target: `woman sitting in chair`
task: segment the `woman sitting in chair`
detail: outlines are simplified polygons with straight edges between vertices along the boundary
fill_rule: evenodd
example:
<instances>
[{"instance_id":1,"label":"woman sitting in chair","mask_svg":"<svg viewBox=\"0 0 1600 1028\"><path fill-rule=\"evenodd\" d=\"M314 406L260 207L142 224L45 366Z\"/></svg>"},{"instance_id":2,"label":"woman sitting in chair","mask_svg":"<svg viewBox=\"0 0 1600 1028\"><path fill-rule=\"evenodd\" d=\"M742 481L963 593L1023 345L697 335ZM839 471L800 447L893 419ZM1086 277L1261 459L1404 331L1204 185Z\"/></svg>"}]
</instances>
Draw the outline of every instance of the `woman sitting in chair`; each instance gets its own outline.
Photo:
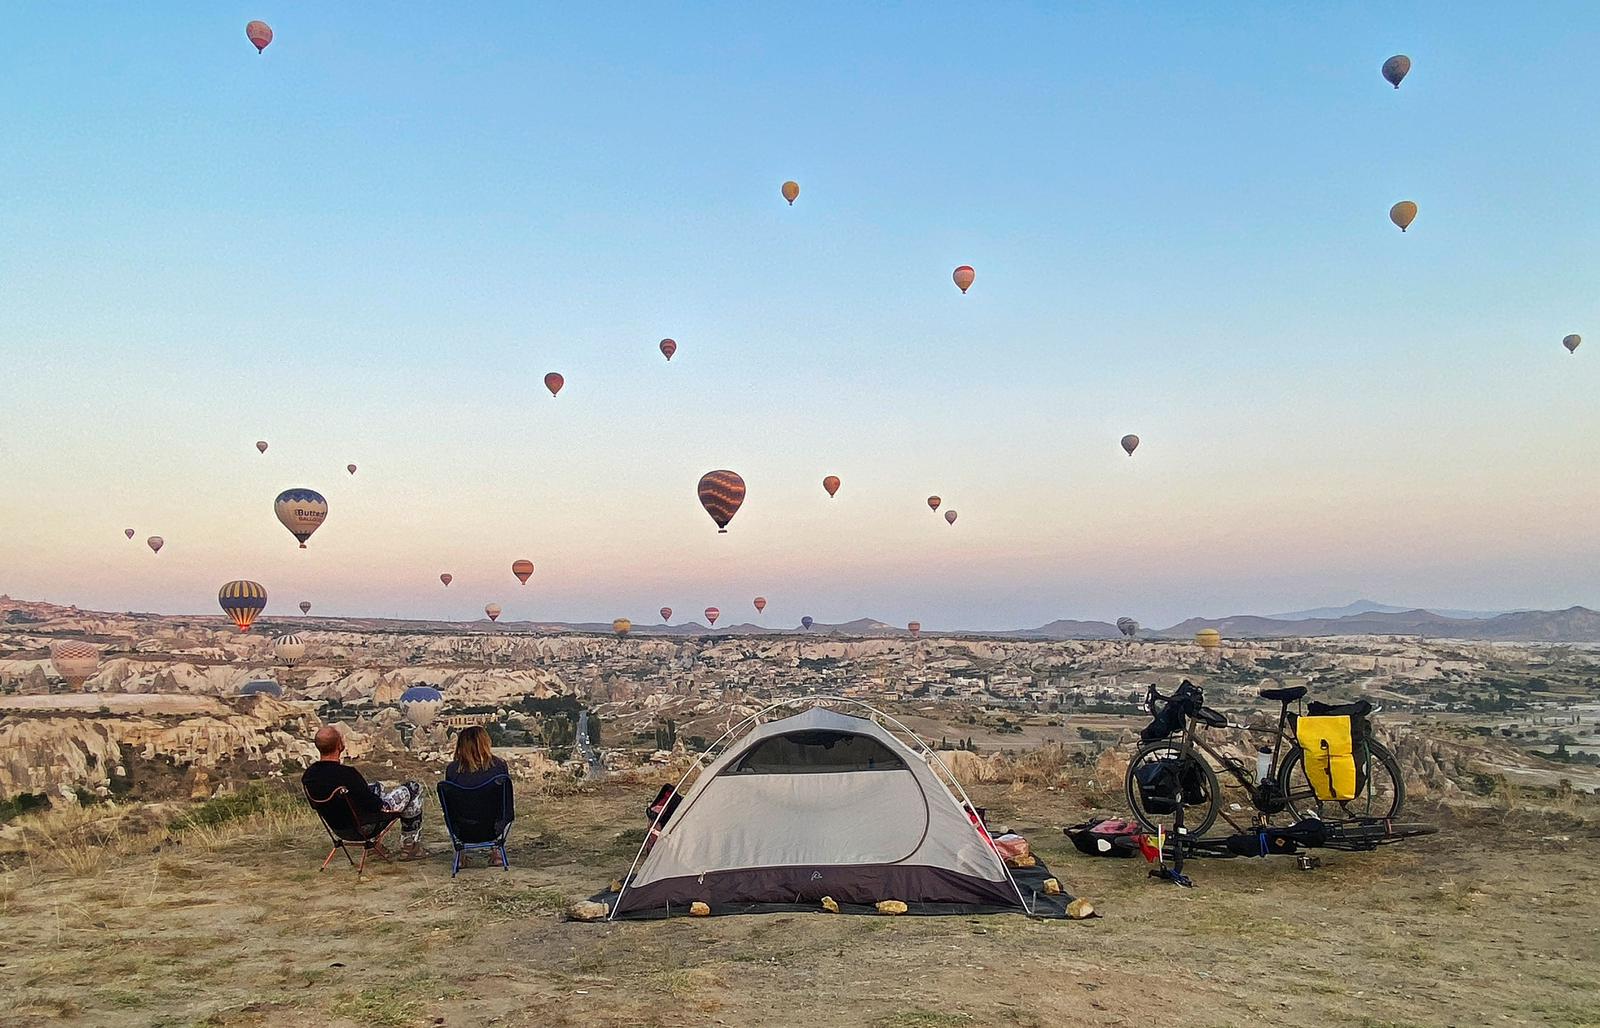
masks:
<instances>
[{"instance_id":1,"label":"woman sitting in chair","mask_svg":"<svg viewBox=\"0 0 1600 1028\"><path fill-rule=\"evenodd\" d=\"M445 782L464 789L477 789L498 778L509 774L506 762L492 754L489 732L481 726L469 726L459 733L456 744L455 757L446 767ZM493 834L494 826L464 822L451 831L453 841L457 830L464 830L475 835ZM504 866L501 849L493 849L490 853L490 866L497 867ZM459 846L454 869L459 869L461 855ZM446 790L440 786L441 802ZM445 813L448 819L451 812L447 806ZM471 839L473 843L483 839Z\"/></svg>"}]
</instances>

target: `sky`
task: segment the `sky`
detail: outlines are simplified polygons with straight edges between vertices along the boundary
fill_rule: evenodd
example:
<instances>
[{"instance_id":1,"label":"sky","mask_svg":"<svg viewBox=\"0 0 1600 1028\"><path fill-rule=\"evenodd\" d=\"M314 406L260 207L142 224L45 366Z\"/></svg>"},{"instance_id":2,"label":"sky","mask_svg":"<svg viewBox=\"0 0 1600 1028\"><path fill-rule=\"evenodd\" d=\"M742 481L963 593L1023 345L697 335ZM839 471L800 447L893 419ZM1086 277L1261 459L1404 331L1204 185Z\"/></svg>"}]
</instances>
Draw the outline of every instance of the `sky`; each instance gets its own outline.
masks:
<instances>
[{"instance_id":1,"label":"sky","mask_svg":"<svg viewBox=\"0 0 1600 1028\"><path fill-rule=\"evenodd\" d=\"M1145 623L1373 600L1488 610L1600 605L1600 132L1600 8L1584 3L1504 4L862 4L388 5L226 4L29 4L11 10L0 56L0 592L100 609L214 613L217 586L238 577L265 584L272 618L309 599L314 614L470 618L497 601L508 619L681 621L714 604L732 621L920 620L928 630L1029 628L1057 618L1136 618ZM296 485L322 491L331 514L303 551L274 517L272 498ZM744 475L749 498L720 535L694 494L701 473L726 467ZM1384 59L1402 51L1415 63L1398 92L1379 77ZM268 20L277 37L259 57L243 33L248 19ZM1421 210L1403 235L1386 214L1402 198ZM929 493L960 514L953 527L926 507ZM965 296L950 281L961 263L978 276ZM525 587L509 571L521 556L537 565ZM558 398L541 385L551 369L566 376Z\"/></svg>"}]
</instances>

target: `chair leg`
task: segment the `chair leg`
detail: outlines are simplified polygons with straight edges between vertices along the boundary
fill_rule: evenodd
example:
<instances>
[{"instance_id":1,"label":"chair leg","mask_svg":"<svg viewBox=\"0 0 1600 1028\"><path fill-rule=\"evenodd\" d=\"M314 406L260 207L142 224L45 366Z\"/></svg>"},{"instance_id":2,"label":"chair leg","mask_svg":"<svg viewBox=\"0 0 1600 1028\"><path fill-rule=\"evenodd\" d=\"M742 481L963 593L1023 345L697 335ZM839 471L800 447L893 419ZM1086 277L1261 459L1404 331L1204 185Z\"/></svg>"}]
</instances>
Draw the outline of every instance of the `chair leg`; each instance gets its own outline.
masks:
<instances>
[{"instance_id":1,"label":"chair leg","mask_svg":"<svg viewBox=\"0 0 1600 1028\"><path fill-rule=\"evenodd\" d=\"M331 848L329 853L319 868L319 872L325 870L328 865L341 848L337 845Z\"/></svg>"},{"instance_id":2,"label":"chair leg","mask_svg":"<svg viewBox=\"0 0 1600 1028\"><path fill-rule=\"evenodd\" d=\"M505 846L502 844L498 849L504 871L509 871L509 861L506 852Z\"/></svg>"},{"instance_id":3,"label":"chair leg","mask_svg":"<svg viewBox=\"0 0 1600 1028\"><path fill-rule=\"evenodd\" d=\"M362 860L358 869L358 879L362 876L367 859L370 852L370 847L363 846L363 855Z\"/></svg>"},{"instance_id":4,"label":"chair leg","mask_svg":"<svg viewBox=\"0 0 1600 1028\"><path fill-rule=\"evenodd\" d=\"M462 855L461 850L456 850L453 855L452 874L453 879L457 877L460 867Z\"/></svg>"}]
</instances>

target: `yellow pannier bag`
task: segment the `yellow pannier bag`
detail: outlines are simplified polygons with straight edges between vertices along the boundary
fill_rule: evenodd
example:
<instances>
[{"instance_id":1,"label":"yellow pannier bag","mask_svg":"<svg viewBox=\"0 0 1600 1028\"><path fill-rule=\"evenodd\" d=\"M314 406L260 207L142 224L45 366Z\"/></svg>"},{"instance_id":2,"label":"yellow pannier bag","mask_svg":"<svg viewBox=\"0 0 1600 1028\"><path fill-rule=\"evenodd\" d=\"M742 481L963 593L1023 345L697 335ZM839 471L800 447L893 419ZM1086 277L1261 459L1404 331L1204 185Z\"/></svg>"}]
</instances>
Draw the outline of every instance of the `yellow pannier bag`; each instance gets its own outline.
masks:
<instances>
[{"instance_id":1,"label":"yellow pannier bag","mask_svg":"<svg viewBox=\"0 0 1600 1028\"><path fill-rule=\"evenodd\" d=\"M1353 800L1356 794L1356 768L1352 735L1352 722L1348 716L1303 716L1298 719L1297 735L1304 754L1304 769L1316 796L1323 801Z\"/></svg>"}]
</instances>

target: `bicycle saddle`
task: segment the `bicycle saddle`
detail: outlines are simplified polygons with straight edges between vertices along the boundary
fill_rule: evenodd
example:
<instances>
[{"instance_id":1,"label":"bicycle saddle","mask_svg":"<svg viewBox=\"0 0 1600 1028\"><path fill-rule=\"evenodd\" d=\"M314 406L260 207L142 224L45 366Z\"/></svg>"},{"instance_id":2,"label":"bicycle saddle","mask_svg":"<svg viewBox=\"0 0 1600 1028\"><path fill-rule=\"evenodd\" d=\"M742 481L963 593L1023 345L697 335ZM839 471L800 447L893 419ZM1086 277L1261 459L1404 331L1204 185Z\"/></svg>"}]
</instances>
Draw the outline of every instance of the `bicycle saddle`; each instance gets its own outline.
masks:
<instances>
[{"instance_id":1,"label":"bicycle saddle","mask_svg":"<svg viewBox=\"0 0 1600 1028\"><path fill-rule=\"evenodd\" d=\"M1306 695L1308 690L1305 686L1273 689L1262 689L1259 694L1262 698L1273 701L1279 701L1286 704L1300 699Z\"/></svg>"}]
</instances>

